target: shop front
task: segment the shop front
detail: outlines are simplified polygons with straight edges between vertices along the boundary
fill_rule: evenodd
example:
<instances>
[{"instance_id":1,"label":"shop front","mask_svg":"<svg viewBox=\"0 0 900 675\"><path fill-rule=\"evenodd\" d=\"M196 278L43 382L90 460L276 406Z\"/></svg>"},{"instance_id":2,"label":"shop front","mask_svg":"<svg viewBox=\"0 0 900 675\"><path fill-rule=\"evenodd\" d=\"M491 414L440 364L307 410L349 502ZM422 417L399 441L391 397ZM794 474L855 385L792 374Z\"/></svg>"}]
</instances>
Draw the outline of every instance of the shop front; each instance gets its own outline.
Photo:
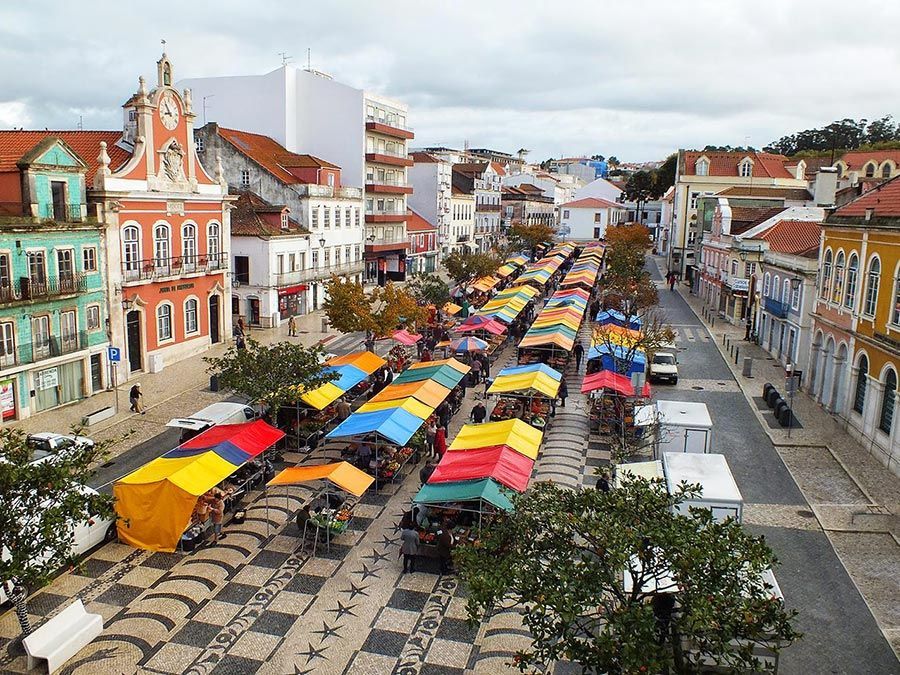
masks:
<instances>
[{"instance_id":1,"label":"shop front","mask_svg":"<svg viewBox=\"0 0 900 675\"><path fill-rule=\"evenodd\" d=\"M278 305L280 318L283 320L289 317L302 315L307 313L306 300L306 293L308 286L304 284L278 289Z\"/></svg>"}]
</instances>

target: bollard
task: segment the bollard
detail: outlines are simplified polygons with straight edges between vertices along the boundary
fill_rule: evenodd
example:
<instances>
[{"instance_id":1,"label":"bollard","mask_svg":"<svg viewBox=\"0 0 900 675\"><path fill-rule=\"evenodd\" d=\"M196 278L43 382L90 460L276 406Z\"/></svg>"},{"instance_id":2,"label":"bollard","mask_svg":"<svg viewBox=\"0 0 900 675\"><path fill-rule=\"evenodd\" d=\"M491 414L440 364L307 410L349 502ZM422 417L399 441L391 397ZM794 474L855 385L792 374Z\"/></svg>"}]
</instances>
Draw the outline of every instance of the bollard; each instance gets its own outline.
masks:
<instances>
[{"instance_id":1,"label":"bollard","mask_svg":"<svg viewBox=\"0 0 900 675\"><path fill-rule=\"evenodd\" d=\"M735 351L735 357L734 355L735 361L735 365L739 364L739 360L740 348L736 346Z\"/></svg>"},{"instance_id":2,"label":"bollard","mask_svg":"<svg viewBox=\"0 0 900 675\"><path fill-rule=\"evenodd\" d=\"M713 316L711 324L711 327L714 327L715 325L715 317Z\"/></svg>"},{"instance_id":3,"label":"bollard","mask_svg":"<svg viewBox=\"0 0 900 675\"><path fill-rule=\"evenodd\" d=\"M722 344L725 345L726 343L726 336L723 332L722 339Z\"/></svg>"},{"instance_id":4,"label":"bollard","mask_svg":"<svg viewBox=\"0 0 900 675\"><path fill-rule=\"evenodd\" d=\"M752 371L753 357L744 357L743 362L742 371L742 375L748 378L752 377Z\"/></svg>"}]
</instances>

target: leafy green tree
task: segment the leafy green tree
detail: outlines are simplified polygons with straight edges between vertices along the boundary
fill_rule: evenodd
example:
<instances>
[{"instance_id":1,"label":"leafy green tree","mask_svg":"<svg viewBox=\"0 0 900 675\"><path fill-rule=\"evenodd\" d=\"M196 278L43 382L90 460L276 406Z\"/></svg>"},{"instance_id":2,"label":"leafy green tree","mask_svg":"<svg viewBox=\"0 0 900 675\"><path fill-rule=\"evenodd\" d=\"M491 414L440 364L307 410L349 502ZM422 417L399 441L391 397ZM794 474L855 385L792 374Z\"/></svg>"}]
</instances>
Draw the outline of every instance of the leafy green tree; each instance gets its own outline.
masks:
<instances>
[{"instance_id":1,"label":"leafy green tree","mask_svg":"<svg viewBox=\"0 0 900 675\"><path fill-rule=\"evenodd\" d=\"M441 278L434 274L422 273L414 276L407 282L407 288L416 300L423 305L433 305L438 308L442 307L451 300L448 285Z\"/></svg>"},{"instance_id":2,"label":"leafy green tree","mask_svg":"<svg viewBox=\"0 0 900 675\"><path fill-rule=\"evenodd\" d=\"M5 427L0 430L0 549L0 580L7 595L14 602L23 637L31 632L26 600L29 592L42 586L58 571L76 564L72 551L74 527L95 517L108 518L113 516L112 497L81 489L94 472L93 468L105 454L109 443L76 444L59 453L51 460L32 463L32 449L27 445L25 435L21 430Z\"/></svg>"},{"instance_id":3,"label":"leafy green tree","mask_svg":"<svg viewBox=\"0 0 900 675\"><path fill-rule=\"evenodd\" d=\"M619 159L615 156L610 156L607 161L610 166L618 166L620 163Z\"/></svg>"},{"instance_id":4,"label":"leafy green tree","mask_svg":"<svg viewBox=\"0 0 900 675\"><path fill-rule=\"evenodd\" d=\"M220 386L246 398L253 403L266 405L273 410L296 401L298 389L306 392L334 379L335 373L326 372L322 364L324 352L320 346L308 347L295 343L284 341L266 346L248 338L245 348L241 349L234 345L221 357L203 357L208 366L208 372L218 377Z\"/></svg>"},{"instance_id":5,"label":"leafy green tree","mask_svg":"<svg viewBox=\"0 0 900 675\"><path fill-rule=\"evenodd\" d=\"M870 122L866 128L863 141L863 145L887 142L898 140L898 127L891 115L887 115L879 119Z\"/></svg>"},{"instance_id":6,"label":"leafy green tree","mask_svg":"<svg viewBox=\"0 0 900 675\"><path fill-rule=\"evenodd\" d=\"M634 173L628 178L625 186L624 195L626 200L635 203L636 207L636 222L642 222L641 216L646 202L657 197L657 185L651 173L647 171L642 170Z\"/></svg>"},{"instance_id":7,"label":"leafy green tree","mask_svg":"<svg viewBox=\"0 0 900 675\"><path fill-rule=\"evenodd\" d=\"M795 613L785 609L761 574L777 562L763 538L751 535L732 519L715 523L709 509L691 509L689 515L676 514L675 507L697 494L697 487L683 486L670 496L661 482L625 477L622 485L608 492L590 489L570 491L545 481L534 484L527 493L513 497L515 511L500 515L484 528L479 542L460 546L454 556L469 591L467 609L472 620L479 619L499 605L517 605L523 609L523 620L532 637L532 644L514 659L521 671L545 669L563 658L578 664L584 673L694 673L707 659L735 672L754 671L763 667L752 651L759 644L778 652L800 637L792 625ZM634 581L628 589L622 580L625 570Z\"/></svg>"},{"instance_id":8,"label":"leafy green tree","mask_svg":"<svg viewBox=\"0 0 900 675\"><path fill-rule=\"evenodd\" d=\"M442 263L447 272L457 285L465 285L479 278L490 275L498 269L501 263L499 259L493 255L486 253L464 253L456 251L443 258Z\"/></svg>"},{"instance_id":9,"label":"leafy green tree","mask_svg":"<svg viewBox=\"0 0 900 675\"><path fill-rule=\"evenodd\" d=\"M677 153L672 153L663 163L663 164L654 171L655 192L660 196L665 194L669 188L673 186L675 182L677 163Z\"/></svg>"},{"instance_id":10,"label":"leafy green tree","mask_svg":"<svg viewBox=\"0 0 900 675\"><path fill-rule=\"evenodd\" d=\"M407 327L413 330L418 326L424 325L427 319L428 313L424 306L420 305L415 296L405 288L389 282L384 286L374 289L371 296L371 312L372 330L377 337L385 337L401 327Z\"/></svg>"}]
</instances>

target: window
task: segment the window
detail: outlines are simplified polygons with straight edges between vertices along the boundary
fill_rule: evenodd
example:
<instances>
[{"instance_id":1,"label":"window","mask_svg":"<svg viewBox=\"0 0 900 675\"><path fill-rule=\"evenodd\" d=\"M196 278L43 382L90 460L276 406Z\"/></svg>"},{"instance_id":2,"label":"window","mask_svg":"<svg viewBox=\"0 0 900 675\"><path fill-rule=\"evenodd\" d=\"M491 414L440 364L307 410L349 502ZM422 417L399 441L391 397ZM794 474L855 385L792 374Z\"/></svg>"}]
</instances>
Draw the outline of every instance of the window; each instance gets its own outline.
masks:
<instances>
[{"instance_id":1,"label":"window","mask_svg":"<svg viewBox=\"0 0 900 675\"><path fill-rule=\"evenodd\" d=\"M597 211L594 215L594 222L597 223L601 223L602 221L602 213ZM616 215L614 212L614 216Z\"/></svg>"},{"instance_id":2,"label":"window","mask_svg":"<svg viewBox=\"0 0 900 675\"><path fill-rule=\"evenodd\" d=\"M563 211L563 218L565 219L569 219L570 217L570 211L567 209Z\"/></svg>"},{"instance_id":3,"label":"window","mask_svg":"<svg viewBox=\"0 0 900 675\"><path fill-rule=\"evenodd\" d=\"M876 307L880 278L880 260L873 256L869 264L864 302L863 313L870 316L874 316Z\"/></svg>"},{"instance_id":4,"label":"window","mask_svg":"<svg viewBox=\"0 0 900 675\"><path fill-rule=\"evenodd\" d=\"M802 284L802 280L800 279L793 280L791 285L792 289L791 302L791 307L795 310L800 310L800 304Z\"/></svg>"},{"instance_id":5,"label":"window","mask_svg":"<svg viewBox=\"0 0 900 675\"><path fill-rule=\"evenodd\" d=\"M780 279L778 275L775 275L773 279L772 292L772 296L771 296L774 300L778 300L780 296Z\"/></svg>"},{"instance_id":6,"label":"window","mask_svg":"<svg viewBox=\"0 0 900 675\"><path fill-rule=\"evenodd\" d=\"M216 222L210 222L207 228L207 245L208 257L212 263L213 260L217 263L221 251L220 238L220 225Z\"/></svg>"},{"instance_id":7,"label":"window","mask_svg":"<svg viewBox=\"0 0 900 675\"><path fill-rule=\"evenodd\" d=\"M285 270L284 269L284 263L285 259L283 254L277 254L277 274L283 274Z\"/></svg>"},{"instance_id":8,"label":"window","mask_svg":"<svg viewBox=\"0 0 900 675\"><path fill-rule=\"evenodd\" d=\"M351 227L352 221L352 211L351 207L346 207L345 212L345 227Z\"/></svg>"},{"instance_id":9,"label":"window","mask_svg":"<svg viewBox=\"0 0 900 675\"><path fill-rule=\"evenodd\" d=\"M900 325L900 269L895 279L894 286L894 303L891 310L890 318L890 322L896 326Z\"/></svg>"},{"instance_id":10,"label":"window","mask_svg":"<svg viewBox=\"0 0 900 675\"><path fill-rule=\"evenodd\" d=\"M194 298L190 298L186 300L184 309L185 317L185 334L193 334L199 332L198 313L198 300Z\"/></svg>"},{"instance_id":11,"label":"window","mask_svg":"<svg viewBox=\"0 0 900 675\"><path fill-rule=\"evenodd\" d=\"M157 311L157 337L158 341L170 340L173 336L172 329L172 304L164 303L158 306Z\"/></svg>"},{"instance_id":12,"label":"window","mask_svg":"<svg viewBox=\"0 0 900 675\"><path fill-rule=\"evenodd\" d=\"M862 355L859 361L853 406L853 410L861 414L863 413L864 407L867 384L868 360L866 356Z\"/></svg>"},{"instance_id":13,"label":"window","mask_svg":"<svg viewBox=\"0 0 900 675\"><path fill-rule=\"evenodd\" d=\"M697 201L700 196L700 192L690 192L690 209L697 209Z\"/></svg>"},{"instance_id":14,"label":"window","mask_svg":"<svg viewBox=\"0 0 900 675\"><path fill-rule=\"evenodd\" d=\"M335 177L333 173L328 173L327 178L327 183L329 187L334 187L335 183Z\"/></svg>"},{"instance_id":15,"label":"window","mask_svg":"<svg viewBox=\"0 0 900 675\"><path fill-rule=\"evenodd\" d=\"M328 207L324 207L324 219L323 224L326 229L330 228L330 215L331 211Z\"/></svg>"},{"instance_id":16,"label":"window","mask_svg":"<svg viewBox=\"0 0 900 675\"><path fill-rule=\"evenodd\" d=\"M828 300L830 293L832 279L833 263L833 255L831 249L828 249L825 254L824 260L822 268L823 272L822 277L822 282L820 290L820 297L826 300Z\"/></svg>"},{"instance_id":17,"label":"window","mask_svg":"<svg viewBox=\"0 0 900 675\"><path fill-rule=\"evenodd\" d=\"M195 148L198 153L202 153L204 150L204 142L202 136L195 136Z\"/></svg>"},{"instance_id":18,"label":"window","mask_svg":"<svg viewBox=\"0 0 900 675\"><path fill-rule=\"evenodd\" d=\"M234 279L237 283L250 284L249 265L249 256L234 255Z\"/></svg>"},{"instance_id":19,"label":"window","mask_svg":"<svg viewBox=\"0 0 900 675\"><path fill-rule=\"evenodd\" d=\"M356 227L360 227L361 218L360 214L360 210L361 209L358 208L354 209L354 211L355 215L354 219L354 223Z\"/></svg>"},{"instance_id":20,"label":"window","mask_svg":"<svg viewBox=\"0 0 900 675\"><path fill-rule=\"evenodd\" d=\"M140 231L138 227L133 225L129 225L124 228L122 233L123 249L123 259L125 271L128 272L139 271L140 263Z\"/></svg>"},{"instance_id":21,"label":"window","mask_svg":"<svg viewBox=\"0 0 900 675\"><path fill-rule=\"evenodd\" d=\"M890 434L894 412L895 398L895 394L897 386L897 377L895 371L890 367L885 374L884 389L882 399L879 427L885 433Z\"/></svg>"},{"instance_id":22,"label":"window","mask_svg":"<svg viewBox=\"0 0 900 675\"><path fill-rule=\"evenodd\" d=\"M732 276L736 276L737 274L738 265L737 261L733 260L732 259L730 269L730 273Z\"/></svg>"},{"instance_id":23,"label":"window","mask_svg":"<svg viewBox=\"0 0 900 675\"><path fill-rule=\"evenodd\" d=\"M16 357L15 353L14 322L4 322L0 324L0 364L7 366L14 365Z\"/></svg>"},{"instance_id":24,"label":"window","mask_svg":"<svg viewBox=\"0 0 900 675\"><path fill-rule=\"evenodd\" d=\"M742 177L752 177L753 166L753 162L749 158L745 158L739 165L739 175Z\"/></svg>"},{"instance_id":25,"label":"window","mask_svg":"<svg viewBox=\"0 0 900 675\"><path fill-rule=\"evenodd\" d=\"M38 354L44 355L49 353L50 345L50 319L47 315L32 317L32 342L34 351Z\"/></svg>"},{"instance_id":26,"label":"window","mask_svg":"<svg viewBox=\"0 0 900 675\"><path fill-rule=\"evenodd\" d=\"M886 163L885 163L882 168L882 177L885 178L890 178L892 172L890 164Z\"/></svg>"},{"instance_id":27,"label":"window","mask_svg":"<svg viewBox=\"0 0 900 675\"><path fill-rule=\"evenodd\" d=\"M335 227L339 229L342 225L342 213L341 208L335 207L334 211L335 221Z\"/></svg>"},{"instance_id":28,"label":"window","mask_svg":"<svg viewBox=\"0 0 900 675\"><path fill-rule=\"evenodd\" d=\"M86 307L86 321L88 331L98 330L100 327L100 305L93 304Z\"/></svg>"},{"instance_id":29,"label":"window","mask_svg":"<svg viewBox=\"0 0 900 675\"><path fill-rule=\"evenodd\" d=\"M197 247L196 226L190 223L187 223L182 226L182 255L185 262L191 264L195 263L197 252Z\"/></svg>"},{"instance_id":30,"label":"window","mask_svg":"<svg viewBox=\"0 0 900 675\"><path fill-rule=\"evenodd\" d=\"M289 271L297 271L296 262L296 253L290 253L288 257L289 265Z\"/></svg>"},{"instance_id":31,"label":"window","mask_svg":"<svg viewBox=\"0 0 900 675\"><path fill-rule=\"evenodd\" d=\"M784 281L781 300L782 304L786 307L789 301L789 297L791 290L791 286L790 279L786 278Z\"/></svg>"},{"instance_id":32,"label":"window","mask_svg":"<svg viewBox=\"0 0 900 675\"><path fill-rule=\"evenodd\" d=\"M311 229L318 229L318 221L319 207L314 205L311 209Z\"/></svg>"},{"instance_id":33,"label":"window","mask_svg":"<svg viewBox=\"0 0 900 675\"><path fill-rule=\"evenodd\" d=\"M331 263L331 249L325 249L324 254L324 265L326 268L330 267Z\"/></svg>"},{"instance_id":34,"label":"window","mask_svg":"<svg viewBox=\"0 0 900 675\"><path fill-rule=\"evenodd\" d=\"M701 176L708 176L709 170L709 162L704 158L700 158L696 163L696 175Z\"/></svg>"},{"instance_id":35,"label":"window","mask_svg":"<svg viewBox=\"0 0 900 675\"><path fill-rule=\"evenodd\" d=\"M170 257L170 250L169 227L165 224L159 224L154 229L154 261L157 266L164 266L168 265Z\"/></svg>"},{"instance_id":36,"label":"window","mask_svg":"<svg viewBox=\"0 0 900 675\"><path fill-rule=\"evenodd\" d=\"M82 250L82 268L84 272L97 272L97 249L94 247L84 247Z\"/></svg>"},{"instance_id":37,"label":"window","mask_svg":"<svg viewBox=\"0 0 900 675\"><path fill-rule=\"evenodd\" d=\"M834 272L834 282L831 300L833 303L839 304L843 295L843 290L845 266L845 255L843 251L839 251L836 257Z\"/></svg>"},{"instance_id":38,"label":"window","mask_svg":"<svg viewBox=\"0 0 900 675\"><path fill-rule=\"evenodd\" d=\"M351 261L351 248L348 244L345 249L344 254L344 260L345 264L349 264Z\"/></svg>"},{"instance_id":39,"label":"window","mask_svg":"<svg viewBox=\"0 0 900 675\"><path fill-rule=\"evenodd\" d=\"M311 256L312 266L314 268L318 268L319 266L319 253L316 249L311 252Z\"/></svg>"},{"instance_id":40,"label":"window","mask_svg":"<svg viewBox=\"0 0 900 675\"><path fill-rule=\"evenodd\" d=\"M56 251L57 255L57 275L61 281L65 280L70 281L74 278L75 266L73 252L71 249L60 249Z\"/></svg>"},{"instance_id":41,"label":"window","mask_svg":"<svg viewBox=\"0 0 900 675\"><path fill-rule=\"evenodd\" d=\"M865 170L865 177L874 177L875 173L876 167L874 163L871 162L866 165Z\"/></svg>"},{"instance_id":42,"label":"window","mask_svg":"<svg viewBox=\"0 0 900 675\"><path fill-rule=\"evenodd\" d=\"M361 251L361 247L359 244L355 244L357 245L354 245L354 261L357 262L360 260Z\"/></svg>"},{"instance_id":43,"label":"window","mask_svg":"<svg viewBox=\"0 0 900 675\"><path fill-rule=\"evenodd\" d=\"M289 218L287 212L281 212L281 230L289 230Z\"/></svg>"},{"instance_id":44,"label":"window","mask_svg":"<svg viewBox=\"0 0 900 675\"><path fill-rule=\"evenodd\" d=\"M845 308L853 309L855 302L855 296L858 273L858 258L856 254L852 253L849 259L846 284L844 294L843 304Z\"/></svg>"},{"instance_id":45,"label":"window","mask_svg":"<svg viewBox=\"0 0 900 675\"><path fill-rule=\"evenodd\" d=\"M34 251L27 254L29 275L30 284L44 285L46 281L46 276L45 255L43 251Z\"/></svg>"},{"instance_id":46,"label":"window","mask_svg":"<svg viewBox=\"0 0 900 675\"><path fill-rule=\"evenodd\" d=\"M245 169L241 170L240 179L240 183L242 188L247 189L250 187L250 171Z\"/></svg>"},{"instance_id":47,"label":"window","mask_svg":"<svg viewBox=\"0 0 900 675\"><path fill-rule=\"evenodd\" d=\"M769 297L770 289L770 284L771 280L770 273L766 272L764 276L764 281L763 294L765 297Z\"/></svg>"}]
</instances>

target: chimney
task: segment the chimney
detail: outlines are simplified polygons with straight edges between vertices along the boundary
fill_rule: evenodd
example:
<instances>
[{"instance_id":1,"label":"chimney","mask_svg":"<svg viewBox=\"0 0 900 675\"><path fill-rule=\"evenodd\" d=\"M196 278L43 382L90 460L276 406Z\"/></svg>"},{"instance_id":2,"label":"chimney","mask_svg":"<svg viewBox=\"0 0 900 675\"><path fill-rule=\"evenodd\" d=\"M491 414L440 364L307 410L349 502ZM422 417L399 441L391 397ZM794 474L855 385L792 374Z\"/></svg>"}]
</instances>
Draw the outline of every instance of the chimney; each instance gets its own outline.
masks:
<instances>
[{"instance_id":1,"label":"chimney","mask_svg":"<svg viewBox=\"0 0 900 675\"><path fill-rule=\"evenodd\" d=\"M815 205L819 207L830 207L834 206L837 187L837 169L834 167L821 167L817 172L815 179L813 193Z\"/></svg>"}]
</instances>

